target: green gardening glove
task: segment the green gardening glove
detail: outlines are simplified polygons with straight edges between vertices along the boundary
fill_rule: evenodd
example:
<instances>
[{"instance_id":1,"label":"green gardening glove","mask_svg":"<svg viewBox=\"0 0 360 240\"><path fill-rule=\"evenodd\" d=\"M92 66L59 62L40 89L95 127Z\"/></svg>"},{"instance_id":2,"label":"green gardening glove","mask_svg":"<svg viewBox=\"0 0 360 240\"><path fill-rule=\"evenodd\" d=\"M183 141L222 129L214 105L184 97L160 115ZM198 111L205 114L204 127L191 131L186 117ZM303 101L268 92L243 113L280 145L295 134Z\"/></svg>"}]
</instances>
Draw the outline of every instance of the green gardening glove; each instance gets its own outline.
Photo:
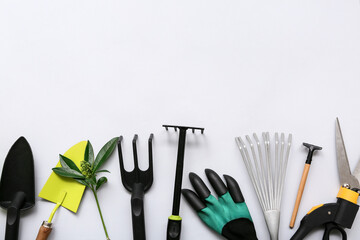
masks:
<instances>
[{"instance_id":1,"label":"green gardening glove","mask_svg":"<svg viewBox=\"0 0 360 240\"><path fill-rule=\"evenodd\" d=\"M192 207L198 214L202 221L206 223L209 227L230 240L257 240L256 232L248 209L245 202L238 184L233 178L227 175L224 175L227 187L223 182L217 173L210 169L206 169L205 172L208 179L218 196L218 199L211 195L210 191L200 177L194 173L189 174L190 181L196 192L196 193L188 189L183 189L182 194Z\"/></svg>"}]
</instances>

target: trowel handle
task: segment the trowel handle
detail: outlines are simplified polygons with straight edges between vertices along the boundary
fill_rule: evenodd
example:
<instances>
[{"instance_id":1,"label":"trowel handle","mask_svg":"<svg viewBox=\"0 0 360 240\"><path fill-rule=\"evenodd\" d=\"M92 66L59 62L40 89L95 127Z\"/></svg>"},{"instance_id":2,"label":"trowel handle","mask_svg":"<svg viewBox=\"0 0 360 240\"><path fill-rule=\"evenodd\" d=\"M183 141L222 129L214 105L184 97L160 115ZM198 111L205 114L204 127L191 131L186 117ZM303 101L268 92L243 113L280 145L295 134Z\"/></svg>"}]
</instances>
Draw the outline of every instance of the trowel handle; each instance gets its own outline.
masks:
<instances>
[{"instance_id":1,"label":"trowel handle","mask_svg":"<svg viewBox=\"0 0 360 240\"><path fill-rule=\"evenodd\" d=\"M135 183L133 186L131 200L132 219L133 231L133 239L136 240L145 240L146 238L145 230L144 211L144 205L143 201L144 197L144 189L143 184L139 183Z\"/></svg>"},{"instance_id":2,"label":"trowel handle","mask_svg":"<svg viewBox=\"0 0 360 240\"><path fill-rule=\"evenodd\" d=\"M36 238L36 240L47 240L47 239L50 234L52 230L52 224L47 222L48 221L44 221L41 226L39 230L38 234Z\"/></svg>"},{"instance_id":3,"label":"trowel handle","mask_svg":"<svg viewBox=\"0 0 360 240\"><path fill-rule=\"evenodd\" d=\"M17 240L18 238L18 233L20 218L20 210L24 203L26 196L24 192L17 192L13 200L10 205L7 209L7 216L6 227L5 240Z\"/></svg>"}]
</instances>

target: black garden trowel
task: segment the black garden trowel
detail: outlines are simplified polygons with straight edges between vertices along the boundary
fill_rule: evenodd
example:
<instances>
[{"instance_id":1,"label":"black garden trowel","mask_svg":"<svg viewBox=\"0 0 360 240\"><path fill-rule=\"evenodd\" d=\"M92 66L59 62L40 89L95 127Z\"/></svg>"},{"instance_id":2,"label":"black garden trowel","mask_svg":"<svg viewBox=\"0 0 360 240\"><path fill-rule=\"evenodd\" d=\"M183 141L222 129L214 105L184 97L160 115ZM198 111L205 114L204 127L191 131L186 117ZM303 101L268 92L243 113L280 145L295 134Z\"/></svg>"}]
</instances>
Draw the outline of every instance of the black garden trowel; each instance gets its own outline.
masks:
<instances>
[{"instance_id":1,"label":"black garden trowel","mask_svg":"<svg viewBox=\"0 0 360 240\"><path fill-rule=\"evenodd\" d=\"M5 236L5 240L18 240L18 234L20 218L20 210L24 211L34 206L35 204L34 166L33 155L29 144L24 137L20 137L13 145L9 151L4 163L0 184L0 206L5 209L7 209L7 215Z\"/></svg>"}]
</instances>

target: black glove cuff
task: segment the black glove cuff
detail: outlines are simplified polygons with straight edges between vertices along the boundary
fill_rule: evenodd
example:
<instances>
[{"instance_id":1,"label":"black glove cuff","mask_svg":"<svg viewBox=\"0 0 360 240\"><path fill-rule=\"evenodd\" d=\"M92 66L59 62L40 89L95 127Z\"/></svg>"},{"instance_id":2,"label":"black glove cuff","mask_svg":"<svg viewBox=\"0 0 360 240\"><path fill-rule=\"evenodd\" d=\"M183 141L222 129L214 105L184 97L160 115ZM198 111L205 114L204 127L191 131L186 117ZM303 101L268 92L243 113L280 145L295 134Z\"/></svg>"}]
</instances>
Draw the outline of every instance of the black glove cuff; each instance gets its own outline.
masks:
<instances>
[{"instance_id":1,"label":"black glove cuff","mask_svg":"<svg viewBox=\"0 0 360 240\"><path fill-rule=\"evenodd\" d=\"M241 219L236 219L227 223L223 228L222 231L222 235L228 239L229 240L257 240L256 232L254 227L253 222L248 219L244 218L239 218Z\"/></svg>"}]
</instances>

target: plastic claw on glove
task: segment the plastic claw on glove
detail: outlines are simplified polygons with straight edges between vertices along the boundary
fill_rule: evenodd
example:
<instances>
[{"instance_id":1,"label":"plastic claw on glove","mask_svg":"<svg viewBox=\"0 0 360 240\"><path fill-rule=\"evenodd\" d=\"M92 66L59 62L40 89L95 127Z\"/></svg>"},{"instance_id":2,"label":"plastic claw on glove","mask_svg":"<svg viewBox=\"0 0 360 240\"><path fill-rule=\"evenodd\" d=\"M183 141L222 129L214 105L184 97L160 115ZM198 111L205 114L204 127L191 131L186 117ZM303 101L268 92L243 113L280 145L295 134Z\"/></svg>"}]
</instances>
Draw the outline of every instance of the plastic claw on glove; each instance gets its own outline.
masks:
<instances>
[{"instance_id":1,"label":"plastic claw on glove","mask_svg":"<svg viewBox=\"0 0 360 240\"><path fill-rule=\"evenodd\" d=\"M214 197L200 177L194 173L189 174L190 181L195 191L183 188L182 193L186 200L197 213L202 221L209 227L230 240L257 240L255 228L252 219L238 184L235 179L227 175L224 175L226 186L224 183L216 172L210 169L206 169L205 172L208 179L211 185L219 198Z\"/></svg>"}]
</instances>

